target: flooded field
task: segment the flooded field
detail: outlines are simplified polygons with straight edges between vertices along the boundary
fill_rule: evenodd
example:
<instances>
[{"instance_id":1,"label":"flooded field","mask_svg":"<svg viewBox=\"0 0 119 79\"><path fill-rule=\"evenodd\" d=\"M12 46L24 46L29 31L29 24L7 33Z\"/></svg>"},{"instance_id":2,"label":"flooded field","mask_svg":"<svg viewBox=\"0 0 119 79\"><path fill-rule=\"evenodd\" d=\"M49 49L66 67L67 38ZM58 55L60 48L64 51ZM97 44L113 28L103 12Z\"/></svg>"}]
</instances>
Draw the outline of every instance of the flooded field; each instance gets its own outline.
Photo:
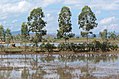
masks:
<instances>
[{"instance_id":1,"label":"flooded field","mask_svg":"<svg viewBox=\"0 0 119 79\"><path fill-rule=\"evenodd\" d=\"M107 54L109 55L101 54L72 54L58 55L38 54L31 54L27 55L0 55L0 79L119 79L119 55L117 54Z\"/></svg>"}]
</instances>

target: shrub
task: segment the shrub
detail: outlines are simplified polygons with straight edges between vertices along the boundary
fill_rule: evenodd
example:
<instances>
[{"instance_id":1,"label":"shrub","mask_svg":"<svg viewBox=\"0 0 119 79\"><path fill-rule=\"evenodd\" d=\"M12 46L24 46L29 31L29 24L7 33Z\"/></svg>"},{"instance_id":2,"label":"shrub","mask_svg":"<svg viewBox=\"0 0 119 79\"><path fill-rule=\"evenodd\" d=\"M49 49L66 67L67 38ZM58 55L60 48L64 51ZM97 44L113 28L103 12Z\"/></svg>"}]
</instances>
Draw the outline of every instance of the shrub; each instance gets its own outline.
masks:
<instances>
[{"instance_id":1,"label":"shrub","mask_svg":"<svg viewBox=\"0 0 119 79\"><path fill-rule=\"evenodd\" d=\"M83 52L96 51L100 50L98 51L104 51L117 50L118 46L119 45L112 45L110 42L106 41L102 43L100 43L100 42L95 40L95 41L89 43L83 42L85 43L77 43L79 44L71 43L61 43L58 45L58 49L61 51L68 51L81 52L79 51Z\"/></svg>"},{"instance_id":2,"label":"shrub","mask_svg":"<svg viewBox=\"0 0 119 79\"><path fill-rule=\"evenodd\" d=\"M41 51L45 51L45 43L43 42L40 46Z\"/></svg>"},{"instance_id":3,"label":"shrub","mask_svg":"<svg viewBox=\"0 0 119 79\"><path fill-rule=\"evenodd\" d=\"M111 44L111 49L113 50L117 50L118 49L118 45L117 44L113 44L112 46Z\"/></svg>"},{"instance_id":4,"label":"shrub","mask_svg":"<svg viewBox=\"0 0 119 79\"><path fill-rule=\"evenodd\" d=\"M49 52L53 52L53 49L57 47L53 44L50 44L49 41L46 45L45 43L45 49Z\"/></svg>"},{"instance_id":5,"label":"shrub","mask_svg":"<svg viewBox=\"0 0 119 79\"><path fill-rule=\"evenodd\" d=\"M60 43L58 46L58 49L61 51L65 51L66 50L65 45L64 43Z\"/></svg>"},{"instance_id":6,"label":"shrub","mask_svg":"<svg viewBox=\"0 0 119 79\"><path fill-rule=\"evenodd\" d=\"M93 46L93 51L96 51L101 49L102 45L99 41L95 40L92 42Z\"/></svg>"}]
</instances>

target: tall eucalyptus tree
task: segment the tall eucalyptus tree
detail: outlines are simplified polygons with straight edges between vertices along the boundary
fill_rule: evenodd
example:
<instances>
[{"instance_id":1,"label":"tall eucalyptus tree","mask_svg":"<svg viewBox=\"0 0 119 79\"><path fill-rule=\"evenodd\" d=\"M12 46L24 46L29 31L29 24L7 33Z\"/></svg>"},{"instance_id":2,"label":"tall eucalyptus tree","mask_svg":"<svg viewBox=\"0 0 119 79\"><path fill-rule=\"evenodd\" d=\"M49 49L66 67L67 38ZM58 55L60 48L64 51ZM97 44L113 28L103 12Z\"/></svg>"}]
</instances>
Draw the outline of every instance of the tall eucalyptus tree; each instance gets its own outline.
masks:
<instances>
[{"instance_id":1,"label":"tall eucalyptus tree","mask_svg":"<svg viewBox=\"0 0 119 79\"><path fill-rule=\"evenodd\" d=\"M29 39L29 34L28 25L24 22L23 21L21 28L21 36L22 42L25 42L25 52L26 50L26 43Z\"/></svg>"},{"instance_id":2,"label":"tall eucalyptus tree","mask_svg":"<svg viewBox=\"0 0 119 79\"><path fill-rule=\"evenodd\" d=\"M97 20L95 15L92 11L90 7L86 6L84 6L81 12L78 17L78 24L80 25L79 29L82 28L85 32L87 39L88 42L88 34L91 33L93 32L90 32L91 29L95 29L93 28L98 26L97 25L96 20Z\"/></svg>"},{"instance_id":3,"label":"tall eucalyptus tree","mask_svg":"<svg viewBox=\"0 0 119 79\"><path fill-rule=\"evenodd\" d=\"M70 33L72 29L71 25L72 27L71 20L71 13L70 8L69 8L65 6L63 8L62 6L61 13L60 11L58 20L59 24L59 30L56 31L58 31L57 36L59 38L64 38L65 39L65 43L66 41L69 37L68 38L69 31Z\"/></svg>"},{"instance_id":4,"label":"tall eucalyptus tree","mask_svg":"<svg viewBox=\"0 0 119 79\"><path fill-rule=\"evenodd\" d=\"M44 11L43 13L42 8L36 8L32 10L29 17L28 16L28 21L29 31L35 33L35 35L33 41L34 42L36 47L38 46L38 42L42 41L42 36L46 35L46 33L47 31L43 28L46 27L46 23L43 18L46 17L44 15Z\"/></svg>"}]
</instances>

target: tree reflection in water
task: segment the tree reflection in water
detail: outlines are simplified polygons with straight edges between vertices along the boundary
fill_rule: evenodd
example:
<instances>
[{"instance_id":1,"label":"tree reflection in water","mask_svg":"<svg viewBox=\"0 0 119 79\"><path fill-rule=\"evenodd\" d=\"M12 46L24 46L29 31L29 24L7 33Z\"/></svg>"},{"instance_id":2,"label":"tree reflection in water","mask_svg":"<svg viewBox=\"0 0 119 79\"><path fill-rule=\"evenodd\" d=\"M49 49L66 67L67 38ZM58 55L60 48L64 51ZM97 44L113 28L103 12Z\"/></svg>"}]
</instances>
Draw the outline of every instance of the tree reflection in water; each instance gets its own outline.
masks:
<instances>
[{"instance_id":1,"label":"tree reflection in water","mask_svg":"<svg viewBox=\"0 0 119 79\"><path fill-rule=\"evenodd\" d=\"M106 55L106 54L71 54L66 54L58 55L46 54L42 55L38 54L33 54L35 55L1 55L0 62L1 60L0 69L0 79L17 79L50 79L80 79L107 79L111 76L113 76L114 79L119 79L119 68L116 69L116 70L112 68L110 71L112 71L117 74L111 74L108 71L108 65L106 65L106 63L110 63L111 67L116 66L112 64L118 61L118 55L110 54ZM100 69L104 66L99 64L104 63L107 68L107 72L105 71L107 73L109 73L109 74L106 74L104 73L103 72L104 70L101 71L102 70ZM96 75L100 74L98 73L99 69L103 74L101 77L95 76L95 73L97 73ZM117 63L116 63L117 67L119 64ZM14 75L14 71L16 74L18 75ZM106 75L107 76L103 76L104 75Z\"/></svg>"}]
</instances>

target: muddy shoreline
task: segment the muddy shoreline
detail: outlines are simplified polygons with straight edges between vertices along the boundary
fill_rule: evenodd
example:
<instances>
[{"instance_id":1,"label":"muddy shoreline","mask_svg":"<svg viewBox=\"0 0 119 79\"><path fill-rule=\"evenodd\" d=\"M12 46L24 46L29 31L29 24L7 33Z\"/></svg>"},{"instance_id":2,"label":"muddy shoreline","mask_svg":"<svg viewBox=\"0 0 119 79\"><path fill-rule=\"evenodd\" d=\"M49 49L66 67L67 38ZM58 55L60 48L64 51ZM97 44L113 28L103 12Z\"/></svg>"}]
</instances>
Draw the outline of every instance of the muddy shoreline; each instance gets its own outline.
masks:
<instances>
[{"instance_id":1,"label":"muddy shoreline","mask_svg":"<svg viewBox=\"0 0 119 79\"><path fill-rule=\"evenodd\" d=\"M33 51L35 52L27 51L20 51L14 52L16 51L10 51L0 52L0 55L4 55L9 54L13 55L16 54L14 55L19 54L119 54L119 50L117 51L110 51L104 52L100 51L94 52L79 52L67 51L53 52L44 52L36 51L38 52Z\"/></svg>"}]
</instances>

